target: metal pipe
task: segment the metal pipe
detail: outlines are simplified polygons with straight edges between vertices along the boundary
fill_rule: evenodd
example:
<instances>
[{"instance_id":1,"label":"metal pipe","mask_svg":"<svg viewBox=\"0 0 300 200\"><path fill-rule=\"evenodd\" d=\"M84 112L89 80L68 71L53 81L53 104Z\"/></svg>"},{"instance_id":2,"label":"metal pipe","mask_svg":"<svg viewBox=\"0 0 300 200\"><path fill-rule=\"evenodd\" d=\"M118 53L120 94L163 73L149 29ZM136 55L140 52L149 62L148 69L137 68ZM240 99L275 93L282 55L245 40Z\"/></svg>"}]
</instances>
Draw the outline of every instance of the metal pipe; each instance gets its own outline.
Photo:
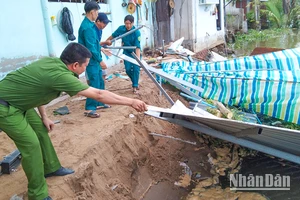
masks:
<instances>
[{"instance_id":1,"label":"metal pipe","mask_svg":"<svg viewBox=\"0 0 300 200\"><path fill-rule=\"evenodd\" d=\"M227 70L211 71L187 71L182 73L185 74L191 74L206 73L214 73L229 72L244 72L259 71L278 71L280 70L272 69L248 69L242 70L242 69L240 70Z\"/></svg>"},{"instance_id":2,"label":"metal pipe","mask_svg":"<svg viewBox=\"0 0 300 200\"><path fill-rule=\"evenodd\" d=\"M156 85L159 89L164 95L171 104L174 105L174 101L171 98L162 87L152 75L140 60L134 52L131 53L133 54L131 54L139 64L144 70L150 78Z\"/></svg>"},{"instance_id":3,"label":"metal pipe","mask_svg":"<svg viewBox=\"0 0 300 200\"><path fill-rule=\"evenodd\" d=\"M176 138L172 136L159 134L155 133L149 133L149 135L161 137L167 138L179 141L190 144L194 145L198 144L196 142L192 142L187 140L179 139L181 138Z\"/></svg>"},{"instance_id":4,"label":"metal pipe","mask_svg":"<svg viewBox=\"0 0 300 200\"><path fill-rule=\"evenodd\" d=\"M194 85L193 84L176 77L173 76L162 71L162 70L152 67L148 66L146 62L143 59L142 63L144 63L144 67L146 65L148 70L153 73L154 73L167 80L177 87L178 87L183 91L188 94L192 96L194 94L189 92L188 93L188 89L186 89L182 86L179 85L183 85L189 88L196 90L200 92L203 92L203 90L201 87ZM125 60L139 66L141 65L134 59L124 54L121 55L111 54L121 59ZM172 83L177 83L179 84L174 84Z\"/></svg>"},{"instance_id":5,"label":"metal pipe","mask_svg":"<svg viewBox=\"0 0 300 200\"><path fill-rule=\"evenodd\" d=\"M196 94L192 92L188 89L177 82L175 81L170 80L172 79L166 79L170 84L179 89L183 92L192 97L196 99L199 99L196 101L200 100L202 98L196 95ZM200 94L200 91L199 92Z\"/></svg>"},{"instance_id":6,"label":"metal pipe","mask_svg":"<svg viewBox=\"0 0 300 200\"><path fill-rule=\"evenodd\" d=\"M162 85L162 78L163 77L159 76L159 83L161 87ZM162 96L162 92L160 90L159 95Z\"/></svg>"},{"instance_id":7,"label":"metal pipe","mask_svg":"<svg viewBox=\"0 0 300 200\"><path fill-rule=\"evenodd\" d=\"M160 69L155 68L153 67L147 66L147 69L152 72L158 75L163 77L163 78L168 80L168 81L170 80L177 83L185 86L191 89L198 90L196 91L202 92L204 91L203 88L200 87L196 85L194 85L191 83L176 77L169 74ZM141 61L144 62L146 61Z\"/></svg>"},{"instance_id":8,"label":"metal pipe","mask_svg":"<svg viewBox=\"0 0 300 200\"><path fill-rule=\"evenodd\" d=\"M194 16L193 20L194 20L192 24L194 24L195 28L194 26L195 32L195 40L194 44L195 43L194 47L197 46L198 40L198 30L197 30L198 28L197 23L198 25L197 16L197 12L198 6L194 5L194 9L193 12ZM195 3L196 4L194 0L192 3Z\"/></svg>"},{"instance_id":9,"label":"metal pipe","mask_svg":"<svg viewBox=\"0 0 300 200\"><path fill-rule=\"evenodd\" d=\"M166 56L165 55L165 51L164 46L165 46L164 42L166 41L162 40L162 52L163 50L162 57Z\"/></svg>"},{"instance_id":10,"label":"metal pipe","mask_svg":"<svg viewBox=\"0 0 300 200\"><path fill-rule=\"evenodd\" d=\"M112 47L108 46L103 46L103 48L110 49L136 49L136 46L124 46L114 47L116 46Z\"/></svg>"},{"instance_id":11,"label":"metal pipe","mask_svg":"<svg viewBox=\"0 0 300 200\"><path fill-rule=\"evenodd\" d=\"M199 97L198 99L188 95L184 93L180 92L180 95L196 102L197 102L201 99Z\"/></svg>"},{"instance_id":12,"label":"metal pipe","mask_svg":"<svg viewBox=\"0 0 300 200\"><path fill-rule=\"evenodd\" d=\"M124 37L131 34L136 31L144 27L144 25L143 25L141 26L140 26L123 34L117 37L112 39L111 42L115 42L115 41Z\"/></svg>"},{"instance_id":13,"label":"metal pipe","mask_svg":"<svg viewBox=\"0 0 300 200\"><path fill-rule=\"evenodd\" d=\"M41 6L43 15L44 23L45 28L46 36L48 51L50 57L54 57L56 56L54 48L54 42L52 28L50 17L48 10L48 0L41 0Z\"/></svg>"}]
</instances>

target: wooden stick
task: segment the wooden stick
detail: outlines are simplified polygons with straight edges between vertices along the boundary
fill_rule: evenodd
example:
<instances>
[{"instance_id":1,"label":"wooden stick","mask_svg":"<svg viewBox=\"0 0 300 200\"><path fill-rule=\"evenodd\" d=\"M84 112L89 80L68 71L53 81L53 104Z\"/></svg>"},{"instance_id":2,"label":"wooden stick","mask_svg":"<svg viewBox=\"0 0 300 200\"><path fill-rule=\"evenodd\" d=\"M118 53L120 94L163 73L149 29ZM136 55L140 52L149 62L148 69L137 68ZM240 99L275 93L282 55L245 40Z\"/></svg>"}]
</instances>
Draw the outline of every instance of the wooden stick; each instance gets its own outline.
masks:
<instances>
[{"instance_id":1,"label":"wooden stick","mask_svg":"<svg viewBox=\"0 0 300 200\"><path fill-rule=\"evenodd\" d=\"M220 102L216 101L213 101L214 105L219 109L221 113L225 115L228 119L232 119L233 115L233 113L228 109Z\"/></svg>"}]
</instances>

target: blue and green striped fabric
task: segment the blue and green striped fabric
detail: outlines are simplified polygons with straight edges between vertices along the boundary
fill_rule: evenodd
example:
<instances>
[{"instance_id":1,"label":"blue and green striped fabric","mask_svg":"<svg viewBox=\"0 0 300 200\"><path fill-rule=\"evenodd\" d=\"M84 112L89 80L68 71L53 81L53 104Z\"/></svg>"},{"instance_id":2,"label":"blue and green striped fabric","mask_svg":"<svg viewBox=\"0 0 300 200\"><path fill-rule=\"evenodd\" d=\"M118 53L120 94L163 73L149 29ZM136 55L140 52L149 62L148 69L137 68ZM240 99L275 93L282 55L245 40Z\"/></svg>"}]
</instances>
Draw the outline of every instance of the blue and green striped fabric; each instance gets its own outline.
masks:
<instances>
[{"instance_id":1,"label":"blue and green striped fabric","mask_svg":"<svg viewBox=\"0 0 300 200\"><path fill-rule=\"evenodd\" d=\"M162 69L166 72L201 87L205 90L201 93L192 89L191 91L204 98L216 100L229 105L234 105L290 122L300 124L300 48L296 48L260 55L243 57L225 61L212 63L204 62L191 63L183 61L182 62L162 63Z\"/></svg>"}]
</instances>

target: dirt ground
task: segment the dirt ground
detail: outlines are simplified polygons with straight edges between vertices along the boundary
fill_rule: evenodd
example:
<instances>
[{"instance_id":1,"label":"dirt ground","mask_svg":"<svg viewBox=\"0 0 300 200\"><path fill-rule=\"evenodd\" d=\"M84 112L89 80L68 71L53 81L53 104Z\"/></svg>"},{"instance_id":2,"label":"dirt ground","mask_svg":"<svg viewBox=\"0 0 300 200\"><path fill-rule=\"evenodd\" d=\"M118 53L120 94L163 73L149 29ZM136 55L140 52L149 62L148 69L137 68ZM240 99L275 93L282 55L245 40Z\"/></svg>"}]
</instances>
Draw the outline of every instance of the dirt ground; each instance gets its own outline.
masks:
<instances>
[{"instance_id":1,"label":"dirt ground","mask_svg":"<svg viewBox=\"0 0 300 200\"><path fill-rule=\"evenodd\" d=\"M73 168L76 172L70 176L48 178L49 194L54 200L123 200L140 199L175 200L187 195L191 188L181 189L174 184L182 173L182 168L178 162L186 162L192 170L201 173L202 177L209 176L210 166L207 160L207 154L211 151L197 142L196 146L171 139L148 135L152 132L167 135L194 142L198 141L192 131L176 125L148 116L143 113L138 113L130 107L113 105L110 109L100 110L101 117L96 119L88 118L83 115L85 101L79 96L70 97L64 96L56 103L50 103L47 109L49 117L53 120L60 120L60 123L56 124L55 130L50 133L51 138L61 162L63 166ZM106 83L106 88L118 94L143 100L148 104L161 107L171 107L164 96L159 96L159 91L147 76L145 72L141 72L141 77L139 94L132 94L131 81L117 77ZM0 176L0 200L8 200L15 194L26 199L27 180L21 166L14 172ZM4 132L0 132L0 160L17 148ZM54 109L67 105L71 113L67 115L53 115ZM166 89L173 100L179 99L183 102L187 103L179 96L179 92L171 88ZM110 71L123 70L122 66L117 66L110 69ZM162 190L155 190L155 186L160 185ZM128 117L131 113L135 117Z\"/></svg>"}]
</instances>

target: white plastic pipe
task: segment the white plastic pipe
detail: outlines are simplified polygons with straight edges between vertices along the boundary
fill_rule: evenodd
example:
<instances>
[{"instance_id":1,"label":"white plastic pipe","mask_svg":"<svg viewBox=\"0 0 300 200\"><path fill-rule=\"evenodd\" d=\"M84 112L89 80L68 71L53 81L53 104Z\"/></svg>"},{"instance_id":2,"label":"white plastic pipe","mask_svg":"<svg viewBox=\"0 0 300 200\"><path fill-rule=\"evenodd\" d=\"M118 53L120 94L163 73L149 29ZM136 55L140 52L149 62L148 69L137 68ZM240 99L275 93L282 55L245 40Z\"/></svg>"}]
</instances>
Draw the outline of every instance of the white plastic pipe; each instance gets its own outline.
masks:
<instances>
[{"instance_id":1,"label":"white plastic pipe","mask_svg":"<svg viewBox=\"0 0 300 200\"><path fill-rule=\"evenodd\" d=\"M43 15L44 23L45 28L46 36L48 51L50 57L55 57L56 55L54 49L54 44L52 28L50 17L48 10L48 0L41 0L41 6Z\"/></svg>"}]
</instances>

